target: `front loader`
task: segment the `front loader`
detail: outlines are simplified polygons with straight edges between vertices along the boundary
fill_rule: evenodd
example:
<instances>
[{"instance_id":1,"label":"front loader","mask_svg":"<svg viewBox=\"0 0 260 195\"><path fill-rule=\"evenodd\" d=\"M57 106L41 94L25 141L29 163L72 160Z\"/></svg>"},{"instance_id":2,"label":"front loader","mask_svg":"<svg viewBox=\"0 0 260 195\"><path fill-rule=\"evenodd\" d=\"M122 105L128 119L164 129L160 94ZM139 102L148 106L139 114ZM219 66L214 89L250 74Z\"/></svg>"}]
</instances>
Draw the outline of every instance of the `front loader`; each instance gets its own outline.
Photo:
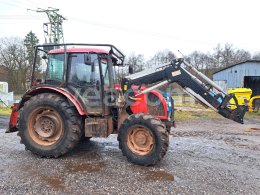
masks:
<instances>
[{"instance_id":1,"label":"front loader","mask_svg":"<svg viewBox=\"0 0 260 195\"><path fill-rule=\"evenodd\" d=\"M165 156L169 143L169 132L174 123L174 109L173 100L169 93L159 90L160 87L173 83L177 83L189 94L194 97L201 103L225 117L243 124L243 118L248 106L241 106L237 104L235 111L228 108L228 102L233 99L237 102L236 97L232 94L227 94L211 80L195 69L183 59L176 59L169 63L125 77L121 83L116 83L115 67L123 65L124 56L114 45L100 44L54 44L52 45L39 45L35 47L35 57L30 85L30 89L24 94L20 102L12 106L12 112L7 133L17 131L25 147L32 152L43 157L58 157L73 149L82 138L101 137L107 137L113 133L118 134L119 147L130 162L145 166L154 165Z\"/></svg>"}]
</instances>

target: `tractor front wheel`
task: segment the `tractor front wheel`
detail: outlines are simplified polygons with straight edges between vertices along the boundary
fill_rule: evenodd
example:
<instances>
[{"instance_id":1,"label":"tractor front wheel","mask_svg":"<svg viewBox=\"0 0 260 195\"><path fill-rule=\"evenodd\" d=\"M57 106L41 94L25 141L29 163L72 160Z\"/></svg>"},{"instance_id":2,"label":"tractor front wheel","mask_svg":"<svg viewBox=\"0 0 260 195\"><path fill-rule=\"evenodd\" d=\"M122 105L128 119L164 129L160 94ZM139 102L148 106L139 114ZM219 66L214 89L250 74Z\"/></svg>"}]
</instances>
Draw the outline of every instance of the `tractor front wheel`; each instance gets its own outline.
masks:
<instances>
[{"instance_id":1,"label":"tractor front wheel","mask_svg":"<svg viewBox=\"0 0 260 195\"><path fill-rule=\"evenodd\" d=\"M123 155L125 155L129 161L136 164L145 166L154 165L164 157L168 148L169 140L169 135L165 127L159 119L155 118L151 115L140 113L142 114L137 114L129 116L123 123L120 128L118 136L119 146L122 151Z\"/></svg>"}]
</instances>

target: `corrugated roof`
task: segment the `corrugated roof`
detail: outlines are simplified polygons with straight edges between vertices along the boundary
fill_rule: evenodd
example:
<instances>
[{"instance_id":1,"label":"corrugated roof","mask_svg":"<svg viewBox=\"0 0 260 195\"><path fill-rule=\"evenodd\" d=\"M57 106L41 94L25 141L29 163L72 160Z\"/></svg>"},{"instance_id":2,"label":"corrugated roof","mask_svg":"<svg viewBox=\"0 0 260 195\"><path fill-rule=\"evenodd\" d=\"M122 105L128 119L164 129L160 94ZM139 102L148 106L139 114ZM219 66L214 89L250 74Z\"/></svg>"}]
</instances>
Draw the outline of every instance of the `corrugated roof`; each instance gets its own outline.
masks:
<instances>
[{"instance_id":1,"label":"corrugated roof","mask_svg":"<svg viewBox=\"0 0 260 195\"><path fill-rule=\"evenodd\" d=\"M245 61L238 63L235 64L224 68L213 73L213 75L217 73L225 70L238 65L249 62L255 62L260 64L260 60L249 60Z\"/></svg>"}]
</instances>

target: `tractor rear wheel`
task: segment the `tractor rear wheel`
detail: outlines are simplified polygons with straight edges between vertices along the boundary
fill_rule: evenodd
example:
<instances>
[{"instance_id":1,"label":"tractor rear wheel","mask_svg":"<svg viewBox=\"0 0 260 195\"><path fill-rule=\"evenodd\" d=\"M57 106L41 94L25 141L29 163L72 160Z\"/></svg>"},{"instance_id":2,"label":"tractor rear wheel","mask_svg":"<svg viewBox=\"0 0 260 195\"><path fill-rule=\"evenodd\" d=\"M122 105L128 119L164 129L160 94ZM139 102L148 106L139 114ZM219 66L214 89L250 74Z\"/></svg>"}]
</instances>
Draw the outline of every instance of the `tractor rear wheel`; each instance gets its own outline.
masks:
<instances>
[{"instance_id":1,"label":"tractor rear wheel","mask_svg":"<svg viewBox=\"0 0 260 195\"><path fill-rule=\"evenodd\" d=\"M49 93L44 93L35 96L28 100L25 104L20 111L19 116L19 121L18 126L19 130L18 134L21 138L21 143L23 143L27 149L34 153L43 157L54 157L56 158L64 154L73 149L75 145L79 142L82 133L81 130L80 117L74 107L69 105L68 101L62 97L58 95Z\"/></svg>"},{"instance_id":2,"label":"tractor rear wheel","mask_svg":"<svg viewBox=\"0 0 260 195\"><path fill-rule=\"evenodd\" d=\"M155 118L151 115L141 113L139 114L135 114L130 116L124 121L119 130L118 138L119 146L122 151L123 155L127 157L128 161L136 164L145 166L154 165L164 157L168 148L169 142L169 135L165 127L159 119Z\"/></svg>"}]
</instances>

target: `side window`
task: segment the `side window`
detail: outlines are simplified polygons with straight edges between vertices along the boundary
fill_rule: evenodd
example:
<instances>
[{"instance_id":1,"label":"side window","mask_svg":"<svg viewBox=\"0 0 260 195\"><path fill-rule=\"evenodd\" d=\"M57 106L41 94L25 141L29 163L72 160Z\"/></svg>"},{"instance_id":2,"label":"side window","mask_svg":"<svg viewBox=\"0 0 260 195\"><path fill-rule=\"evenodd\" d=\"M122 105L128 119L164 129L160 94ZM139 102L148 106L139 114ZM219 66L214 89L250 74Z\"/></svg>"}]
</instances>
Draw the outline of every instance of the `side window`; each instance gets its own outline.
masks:
<instances>
[{"instance_id":1,"label":"side window","mask_svg":"<svg viewBox=\"0 0 260 195\"><path fill-rule=\"evenodd\" d=\"M104 77L104 85L107 87L109 87L109 78L108 69L107 60L105 59L101 59L102 73L102 74Z\"/></svg>"},{"instance_id":2,"label":"side window","mask_svg":"<svg viewBox=\"0 0 260 195\"><path fill-rule=\"evenodd\" d=\"M72 54L69 59L70 71L69 78L69 82L76 85L81 86L93 84L98 78L99 80L99 73L97 69L96 71L93 67L95 63L95 57L94 53L92 58L93 60L93 64L91 65L86 65L84 62L84 54Z\"/></svg>"},{"instance_id":3,"label":"side window","mask_svg":"<svg viewBox=\"0 0 260 195\"><path fill-rule=\"evenodd\" d=\"M48 63L47 71L46 76L46 80L52 80L63 81L64 67L64 54L53 54L49 56Z\"/></svg>"}]
</instances>

